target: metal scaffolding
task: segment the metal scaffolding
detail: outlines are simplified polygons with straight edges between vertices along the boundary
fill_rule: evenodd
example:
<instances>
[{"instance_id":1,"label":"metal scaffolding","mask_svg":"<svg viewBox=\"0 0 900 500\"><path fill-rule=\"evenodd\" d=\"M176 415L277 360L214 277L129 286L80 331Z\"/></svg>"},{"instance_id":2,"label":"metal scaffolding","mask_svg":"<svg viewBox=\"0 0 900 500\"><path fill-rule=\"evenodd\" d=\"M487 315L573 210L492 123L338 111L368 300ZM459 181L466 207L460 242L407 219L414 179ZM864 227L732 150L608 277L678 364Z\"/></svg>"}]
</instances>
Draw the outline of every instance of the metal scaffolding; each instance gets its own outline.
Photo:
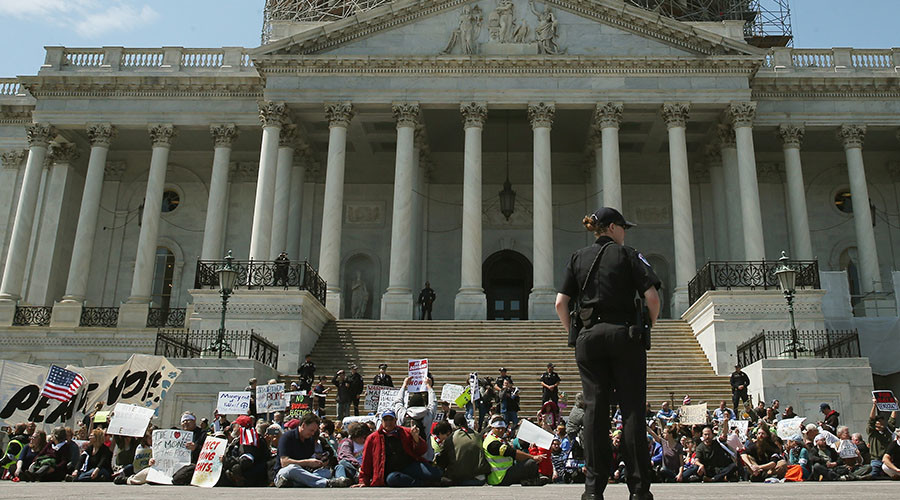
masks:
<instances>
[{"instance_id":1,"label":"metal scaffolding","mask_svg":"<svg viewBox=\"0 0 900 500\"><path fill-rule=\"evenodd\" d=\"M374 8L390 2L392 0L266 0L264 15L264 21L261 39L263 44L269 43L272 32L272 23L284 21L291 22L325 23L340 20L360 12Z\"/></svg>"}]
</instances>

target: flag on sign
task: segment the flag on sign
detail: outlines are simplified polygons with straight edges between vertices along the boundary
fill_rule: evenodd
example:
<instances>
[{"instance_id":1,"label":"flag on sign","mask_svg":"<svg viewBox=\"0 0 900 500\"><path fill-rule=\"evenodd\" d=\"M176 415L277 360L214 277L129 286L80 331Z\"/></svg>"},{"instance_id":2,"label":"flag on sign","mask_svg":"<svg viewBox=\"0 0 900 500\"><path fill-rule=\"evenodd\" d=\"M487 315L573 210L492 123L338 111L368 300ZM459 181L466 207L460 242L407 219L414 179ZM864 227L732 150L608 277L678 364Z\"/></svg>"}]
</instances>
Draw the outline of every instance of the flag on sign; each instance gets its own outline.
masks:
<instances>
[{"instance_id":1,"label":"flag on sign","mask_svg":"<svg viewBox=\"0 0 900 500\"><path fill-rule=\"evenodd\" d=\"M250 427L241 429L240 442L241 445L256 446L257 444L257 434L254 428Z\"/></svg>"},{"instance_id":2,"label":"flag on sign","mask_svg":"<svg viewBox=\"0 0 900 500\"><path fill-rule=\"evenodd\" d=\"M83 383L84 379L80 374L52 365L46 379L42 390L41 395L48 398L65 402L70 401Z\"/></svg>"}]
</instances>

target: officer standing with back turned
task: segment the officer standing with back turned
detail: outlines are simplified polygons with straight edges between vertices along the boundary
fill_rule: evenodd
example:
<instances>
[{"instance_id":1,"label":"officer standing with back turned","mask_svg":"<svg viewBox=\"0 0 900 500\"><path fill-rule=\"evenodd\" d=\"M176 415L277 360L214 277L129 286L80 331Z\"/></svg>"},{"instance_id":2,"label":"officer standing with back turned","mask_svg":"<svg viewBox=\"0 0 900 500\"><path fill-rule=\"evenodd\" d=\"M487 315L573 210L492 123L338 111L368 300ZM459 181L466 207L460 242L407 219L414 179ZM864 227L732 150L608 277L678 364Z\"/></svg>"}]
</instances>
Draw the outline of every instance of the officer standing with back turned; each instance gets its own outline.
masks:
<instances>
[{"instance_id":1,"label":"officer standing with back turned","mask_svg":"<svg viewBox=\"0 0 900 500\"><path fill-rule=\"evenodd\" d=\"M641 322L652 326L658 316L660 305L658 291L660 281L642 255L632 248L624 246L625 230L633 226L616 209L605 207L583 219L583 225L597 237L593 245L574 252L567 267L563 283L556 300L556 312L567 331L570 325L569 305L571 300L580 301L582 325L575 342L576 359L582 382L585 403L584 430L585 459L587 472L583 500L602 499L611 463L611 445L609 437L610 413L610 391L614 390L621 409L624 426L621 443L628 475L627 482L631 500L653 500L650 491L650 461L644 416L646 401L646 350L641 338L635 338L640 329L635 327L637 312L635 298L643 295L650 316Z\"/></svg>"}]
</instances>

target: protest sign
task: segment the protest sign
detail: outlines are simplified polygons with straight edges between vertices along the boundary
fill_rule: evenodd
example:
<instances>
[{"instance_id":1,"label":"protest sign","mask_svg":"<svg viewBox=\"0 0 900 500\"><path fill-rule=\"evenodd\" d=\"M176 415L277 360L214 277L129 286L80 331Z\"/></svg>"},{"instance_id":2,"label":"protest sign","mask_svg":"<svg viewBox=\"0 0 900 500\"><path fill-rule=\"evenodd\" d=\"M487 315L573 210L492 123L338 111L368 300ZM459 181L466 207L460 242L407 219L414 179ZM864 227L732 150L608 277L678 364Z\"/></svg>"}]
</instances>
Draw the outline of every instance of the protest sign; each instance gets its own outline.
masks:
<instances>
[{"instance_id":1,"label":"protest sign","mask_svg":"<svg viewBox=\"0 0 900 500\"><path fill-rule=\"evenodd\" d=\"M428 359L420 359L418 360L409 360L408 362L410 382L407 387L408 392L412 393L423 392L427 391L427 387L426 383L428 371Z\"/></svg>"},{"instance_id":2,"label":"protest sign","mask_svg":"<svg viewBox=\"0 0 900 500\"><path fill-rule=\"evenodd\" d=\"M250 403L250 391L238 391L234 392L224 391L220 391L218 394L217 410L219 414L230 415L245 415L249 411Z\"/></svg>"},{"instance_id":3,"label":"protest sign","mask_svg":"<svg viewBox=\"0 0 900 500\"><path fill-rule=\"evenodd\" d=\"M707 403L697 405L687 405L680 407L679 411L680 415L680 423L692 425L697 424L707 424Z\"/></svg>"},{"instance_id":4,"label":"protest sign","mask_svg":"<svg viewBox=\"0 0 900 500\"><path fill-rule=\"evenodd\" d=\"M257 413L268 413L278 411L283 411L286 407L285 392L284 383L257 386L256 391L256 405Z\"/></svg>"},{"instance_id":5,"label":"protest sign","mask_svg":"<svg viewBox=\"0 0 900 500\"><path fill-rule=\"evenodd\" d=\"M40 395L48 371L47 367L9 361L0 361L0 420L6 424L12 426L20 422L35 422L38 428L62 425L72 420L79 402L83 397L80 392L68 402L57 401ZM80 368L72 371L81 372Z\"/></svg>"},{"instance_id":6,"label":"protest sign","mask_svg":"<svg viewBox=\"0 0 900 500\"><path fill-rule=\"evenodd\" d=\"M301 393L291 393L289 397L287 407L286 407L284 420L287 421L294 419L300 419L305 415L312 411L312 398Z\"/></svg>"},{"instance_id":7,"label":"protest sign","mask_svg":"<svg viewBox=\"0 0 900 500\"><path fill-rule=\"evenodd\" d=\"M392 389L391 387L372 385L367 385L365 399L365 409L368 411L377 411L378 409L382 391Z\"/></svg>"},{"instance_id":8,"label":"protest sign","mask_svg":"<svg viewBox=\"0 0 900 500\"><path fill-rule=\"evenodd\" d=\"M807 417L797 417L789 419L784 419L778 422L777 427L777 434L782 439L788 439L797 434L802 434L803 424Z\"/></svg>"},{"instance_id":9,"label":"protest sign","mask_svg":"<svg viewBox=\"0 0 900 500\"><path fill-rule=\"evenodd\" d=\"M399 389L386 388L386 389L381 391L377 412L381 413L386 410L393 408L400 393Z\"/></svg>"},{"instance_id":10,"label":"protest sign","mask_svg":"<svg viewBox=\"0 0 900 500\"><path fill-rule=\"evenodd\" d=\"M65 368L77 372L86 378L79 401L75 418L80 420L87 413L91 412L97 402L102 402L105 408L112 408L117 403L131 404L157 410L174 382L182 372L163 356L134 354L124 364L82 368L70 366Z\"/></svg>"},{"instance_id":11,"label":"protest sign","mask_svg":"<svg viewBox=\"0 0 900 500\"><path fill-rule=\"evenodd\" d=\"M154 410L134 405L117 403L112 413L112 417L107 430L108 434L115 435L137 437L144 437L151 418L154 416Z\"/></svg>"},{"instance_id":12,"label":"protest sign","mask_svg":"<svg viewBox=\"0 0 900 500\"><path fill-rule=\"evenodd\" d=\"M734 434L729 434L726 441L727 446L731 449L732 452L736 452L742 448L743 448L743 441L738 435Z\"/></svg>"},{"instance_id":13,"label":"protest sign","mask_svg":"<svg viewBox=\"0 0 900 500\"><path fill-rule=\"evenodd\" d=\"M371 422L377 422L376 415L366 415L364 416L354 416L346 417L342 420L341 425L343 429L346 429L349 424L356 422L362 423Z\"/></svg>"},{"instance_id":14,"label":"protest sign","mask_svg":"<svg viewBox=\"0 0 900 500\"><path fill-rule=\"evenodd\" d=\"M738 431L741 441L745 441L747 439L747 435L749 427L749 420L733 420L729 422L729 426L730 430L736 429Z\"/></svg>"},{"instance_id":15,"label":"protest sign","mask_svg":"<svg viewBox=\"0 0 900 500\"><path fill-rule=\"evenodd\" d=\"M521 419L519 429L517 433L518 438L541 448L549 450L554 439L553 435L529 421L525 419Z\"/></svg>"},{"instance_id":16,"label":"protest sign","mask_svg":"<svg viewBox=\"0 0 900 500\"><path fill-rule=\"evenodd\" d=\"M440 401L455 402L458 397L462 394L465 389L464 387L459 385L453 384L444 384L441 391Z\"/></svg>"},{"instance_id":17,"label":"protest sign","mask_svg":"<svg viewBox=\"0 0 900 500\"><path fill-rule=\"evenodd\" d=\"M192 441L193 433L179 430L153 430L153 457L155 462L148 474L147 480L152 483L161 484L172 484L172 476L180 468L191 463L191 451L187 449L187 443Z\"/></svg>"},{"instance_id":18,"label":"protest sign","mask_svg":"<svg viewBox=\"0 0 900 500\"><path fill-rule=\"evenodd\" d=\"M463 408L470 402L471 398L471 387L466 387L462 393L456 398L454 402L458 407Z\"/></svg>"},{"instance_id":19,"label":"protest sign","mask_svg":"<svg viewBox=\"0 0 900 500\"><path fill-rule=\"evenodd\" d=\"M873 397L875 398L878 411L900 411L897 401L892 391L888 390L880 390L878 391L873 391Z\"/></svg>"},{"instance_id":20,"label":"protest sign","mask_svg":"<svg viewBox=\"0 0 900 500\"><path fill-rule=\"evenodd\" d=\"M191 481L191 485L207 488L212 488L219 480L222 470L222 459L226 450L227 444L226 439L208 436L204 441L200 455L195 467L194 473Z\"/></svg>"},{"instance_id":21,"label":"protest sign","mask_svg":"<svg viewBox=\"0 0 900 500\"><path fill-rule=\"evenodd\" d=\"M858 447L850 440L841 440L837 448L841 459L848 458L856 458L859 453Z\"/></svg>"}]
</instances>

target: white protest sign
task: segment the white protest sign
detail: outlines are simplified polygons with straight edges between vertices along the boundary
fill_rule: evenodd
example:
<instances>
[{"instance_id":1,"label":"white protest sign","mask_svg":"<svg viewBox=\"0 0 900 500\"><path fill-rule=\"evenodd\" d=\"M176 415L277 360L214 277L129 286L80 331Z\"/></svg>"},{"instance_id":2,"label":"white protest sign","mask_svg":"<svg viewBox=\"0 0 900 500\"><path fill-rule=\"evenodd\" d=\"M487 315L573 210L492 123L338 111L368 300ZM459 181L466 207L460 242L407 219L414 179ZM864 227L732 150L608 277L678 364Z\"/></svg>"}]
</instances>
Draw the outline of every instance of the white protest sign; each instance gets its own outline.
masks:
<instances>
[{"instance_id":1,"label":"white protest sign","mask_svg":"<svg viewBox=\"0 0 900 500\"><path fill-rule=\"evenodd\" d=\"M733 420L728 422L729 430L736 429L742 442L746 440L750 422L747 420Z\"/></svg>"},{"instance_id":2,"label":"white protest sign","mask_svg":"<svg viewBox=\"0 0 900 500\"><path fill-rule=\"evenodd\" d=\"M117 403L115 407L107 430L108 434L115 435L137 437L144 437L151 418L153 417L155 412L153 409L121 403Z\"/></svg>"},{"instance_id":3,"label":"white protest sign","mask_svg":"<svg viewBox=\"0 0 900 500\"><path fill-rule=\"evenodd\" d=\"M850 440L841 440L838 446L838 451L841 459L848 458L856 458L859 453L858 447Z\"/></svg>"},{"instance_id":4,"label":"white protest sign","mask_svg":"<svg viewBox=\"0 0 900 500\"><path fill-rule=\"evenodd\" d=\"M519 429L517 433L518 438L541 448L549 450L554 439L553 435L529 421L525 419L521 419Z\"/></svg>"},{"instance_id":5,"label":"white protest sign","mask_svg":"<svg viewBox=\"0 0 900 500\"><path fill-rule=\"evenodd\" d=\"M873 391L873 396L876 401L876 406L878 411L900 411L897 401L892 391L888 390L881 390L877 391Z\"/></svg>"},{"instance_id":6,"label":"white protest sign","mask_svg":"<svg viewBox=\"0 0 900 500\"><path fill-rule=\"evenodd\" d=\"M230 415L246 415L250 406L250 392L245 391L232 392L222 391L218 393L217 410L219 414Z\"/></svg>"},{"instance_id":7,"label":"white protest sign","mask_svg":"<svg viewBox=\"0 0 900 500\"><path fill-rule=\"evenodd\" d=\"M789 419L784 419L778 422L777 427L777 434L782 439L788 439L797 434L802 434L803 424L807 417L797 417Z\"/></svg>"},{"instance_id":8,"label":"white protest sign","mask_svg":"<svg viewBox=\"0 0 900 500\"><path fill-rule=\"evenodd\" d=\"M451 403L455 402L458 397L464 392L465 388L464 386L453 384L444 384L442 388L441 396L439 401L446 401Z\"/></svg>"},{"instance_id":9,"label":"white protest sign","mask_svg":"<svg viewBox=\"0 0 900 500\"><path fill-rule=\"evenodd\" d=\"M257 413L268 413L278 411L284 411L286 407L285 392L284 383L273 384L257 386L256 391L256 405Z\"/></svg>"},{"instance_id":10,"label":"white protest sign","mask_svg":"<svg viewBox=\"0 0 900 500\"><path fill-rule=\"evenodd\" d=\"M172 485L172 476L180 468L191 463L191 451L187 449L187 443L192 441L193 433L179 430L153 430L153 456L155 463L150 469L147 479L150 483Z\"/></svg>"},{"instance_id":11,"label":"white protest sign","mask_svg":"<svg viewBox=\"0 0 900 500\"><path fill-rule=\"evenodd\" d=\"M407 387L409 393L425 392L427 389L426 383L428 371L428 359L420 359L418 360L409 360L408 362L410 382Z\"/></svg>"},{"instance_id":12,"label":"white protest sign","mask_svg":"<svg viewBox=\"0 0 900 500\"><path fill-rule=\"evenodd\" d=\"M390 387L373 385L366 385L365 408L368 411L376 411L378 410L382 392L386 390L393 390Z\"/></svg>"},{"instance_id":13,"label":"white protest sign","mask_svg":"<svg viewBox=\"0 0 900 500\"><path fill-rule=\"evenodd\" d=\"M697 405L688 405L680 407L679 411L680 413L680 423L689 425L700 424L707 424L707 403Z\"/></svg>"},{"instance_id":14,"label":"white protest sign","mask_svg":"<svg viewBox=\"0 0 900 500\"><path fill-rule=\"evenodd\" d=\"M212 488L218 481L222 471L222 458L226 450L227 444L226 439L208 436L205 440L192 477L191 485L208 488Z\"/></svg>"},{"instance_id":15,"label":"white protest sign","mask_svg":"<svg viewBox=\"0 0 900 500\"><path fill-rule=\"evenodd\" d=\"M342 420L341 424L343 429L346 429L349 424L355 422L362 423L373 422L377 422L376 415L366 415L364 416L354 416L346 417Z\"/></svg>"},{"instance_id":16,"label":"white protest sign","mask_svg":"<svg viewBox=\"0 0 900 500\"><path fill-rule=\"evenodd\" d=\"M385 388L387 389L382 390L381 393L377 410L378 413L381 413L389 409L393 409L395 403L400 393L400 389Z\"/></svg>"}]
</instances>

